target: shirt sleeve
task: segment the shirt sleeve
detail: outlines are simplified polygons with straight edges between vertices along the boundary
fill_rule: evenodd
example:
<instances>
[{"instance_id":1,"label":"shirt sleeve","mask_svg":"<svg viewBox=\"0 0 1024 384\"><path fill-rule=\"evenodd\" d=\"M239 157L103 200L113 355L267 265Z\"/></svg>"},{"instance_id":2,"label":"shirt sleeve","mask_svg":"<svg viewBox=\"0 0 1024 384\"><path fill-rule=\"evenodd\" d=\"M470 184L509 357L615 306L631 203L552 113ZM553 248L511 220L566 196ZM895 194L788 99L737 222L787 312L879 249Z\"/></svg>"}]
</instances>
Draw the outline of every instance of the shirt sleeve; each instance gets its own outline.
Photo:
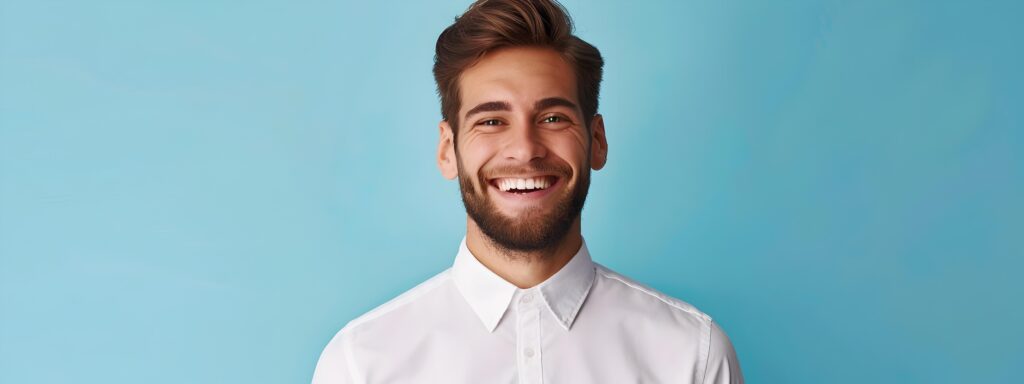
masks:
<instances>
[{"instance_id":1,"label":"shirt sleeve","mask_svg":"<svg viewBox=\"0 0 1024 384\"><path fill-rule=\"evenodd\" d=\"M351 364L352 360L350 346L347 335L346 336L343 329L330 341L321 354L316 366L311 384L355 384L354 375Z\"/></svg>"},{"instance_id":2,"label":"shirt sleeve","mask_svg":"<svg viewBox=\"0 0 1024 384\"><path fill-rule=\"evenodd\" d=\"M743 384L744 381L737 356L729 338L720 327L716 323L712 322L711 326L708 359L703 382L705 384Z\"/></svg>"}]
</instances>

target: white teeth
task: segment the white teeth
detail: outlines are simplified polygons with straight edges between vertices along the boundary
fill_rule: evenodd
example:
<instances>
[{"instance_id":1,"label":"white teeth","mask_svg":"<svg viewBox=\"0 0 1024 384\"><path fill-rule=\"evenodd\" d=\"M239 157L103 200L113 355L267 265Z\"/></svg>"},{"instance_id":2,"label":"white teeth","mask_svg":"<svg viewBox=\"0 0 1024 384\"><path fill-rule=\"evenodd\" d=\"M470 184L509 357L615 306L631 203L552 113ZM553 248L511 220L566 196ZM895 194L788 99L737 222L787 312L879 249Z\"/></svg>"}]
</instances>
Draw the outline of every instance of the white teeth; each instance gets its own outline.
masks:
<instances>
[{"instance_id":1,"label":"white teeth","mask_svg":"<svg viewBox=\"0 0 1024 384\"><path fill-rule=\"evenodd\" d=\"M521 178L517 179L509 178L504 178L497 180L496 184L501 191L508 191L513 189L522 190L547 189L551 184L551 180L547 177L538 177L536 178Z\"/></svg>"}]
</instances>

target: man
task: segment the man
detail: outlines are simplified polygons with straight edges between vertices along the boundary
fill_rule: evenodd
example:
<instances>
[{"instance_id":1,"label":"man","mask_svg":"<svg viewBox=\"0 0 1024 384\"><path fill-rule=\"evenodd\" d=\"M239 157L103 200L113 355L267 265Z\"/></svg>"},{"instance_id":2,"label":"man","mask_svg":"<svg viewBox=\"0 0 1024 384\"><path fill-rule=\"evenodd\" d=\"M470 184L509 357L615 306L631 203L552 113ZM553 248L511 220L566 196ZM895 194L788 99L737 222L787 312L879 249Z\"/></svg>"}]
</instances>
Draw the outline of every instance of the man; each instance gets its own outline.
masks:
<instances>
[{"instance_id":1,"label":"man","mask_svg":"<svg viewBox=\"0 0 1024 384\"><path fill-rule=\"evenodd\" d=\"M451 268L347 324L330 342L319 359L313 380L315 384L360 383L743 383L731 342L711 318L688 304L648 288L593 262L581 235L580 215L589 186L590 170L604 167L608 148L602 116L596 113L603 61L597 48L572 35L572 25L562 6L550 0L480 0L443 32L437 41L434 73L441 97L442 115L437 161L444 178L458 178L467 216L467 231Z\"/></svg>"}]
</instances>

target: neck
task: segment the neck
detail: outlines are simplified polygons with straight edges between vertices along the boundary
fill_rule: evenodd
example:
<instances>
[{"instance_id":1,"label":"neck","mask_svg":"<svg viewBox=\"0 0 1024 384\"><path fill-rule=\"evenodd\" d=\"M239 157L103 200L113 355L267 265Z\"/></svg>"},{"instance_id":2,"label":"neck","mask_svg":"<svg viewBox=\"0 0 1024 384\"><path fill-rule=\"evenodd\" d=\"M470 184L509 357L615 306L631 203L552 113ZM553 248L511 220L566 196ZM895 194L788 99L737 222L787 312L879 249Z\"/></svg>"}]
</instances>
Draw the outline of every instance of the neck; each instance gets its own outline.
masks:
<instances>
[{"instance_id":1,"label":"neck","mask_svg":"<svg viewBox=\"0 0 1024 384\"><path fill-rule=\"evenodd\" d=\"M480 230L474 221L470 218L467 225L466 245L473 255L486 267L505 280L523 289L535 286L543 282L553 275L566 265L579 250L582 245L582 239L580 227L580 218L576 219L566 236L552 248L533 251L521 252L508 250L498 246Z\"/></svg>"}]
</instances>

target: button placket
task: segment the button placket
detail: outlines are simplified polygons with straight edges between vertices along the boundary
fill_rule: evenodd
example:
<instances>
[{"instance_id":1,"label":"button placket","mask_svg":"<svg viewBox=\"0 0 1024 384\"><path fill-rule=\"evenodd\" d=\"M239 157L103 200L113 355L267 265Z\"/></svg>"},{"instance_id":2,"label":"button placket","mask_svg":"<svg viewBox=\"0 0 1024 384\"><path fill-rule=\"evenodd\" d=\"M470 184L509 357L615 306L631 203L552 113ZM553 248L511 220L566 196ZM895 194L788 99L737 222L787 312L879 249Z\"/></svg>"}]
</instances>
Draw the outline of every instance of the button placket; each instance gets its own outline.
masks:
<instances>
[{"instance_id":1,"label":"button placket","mask_svg":"<svg viewBox=\"0 0 1024 384\"><path fill-rule=\"evenodd\" d=\"M533 292L526 292L519 300L517 307L517 357L520 383L543 383L541 364L540 333L540 312L536 304L536 299Z\"/></svg>"}]
</instances>

